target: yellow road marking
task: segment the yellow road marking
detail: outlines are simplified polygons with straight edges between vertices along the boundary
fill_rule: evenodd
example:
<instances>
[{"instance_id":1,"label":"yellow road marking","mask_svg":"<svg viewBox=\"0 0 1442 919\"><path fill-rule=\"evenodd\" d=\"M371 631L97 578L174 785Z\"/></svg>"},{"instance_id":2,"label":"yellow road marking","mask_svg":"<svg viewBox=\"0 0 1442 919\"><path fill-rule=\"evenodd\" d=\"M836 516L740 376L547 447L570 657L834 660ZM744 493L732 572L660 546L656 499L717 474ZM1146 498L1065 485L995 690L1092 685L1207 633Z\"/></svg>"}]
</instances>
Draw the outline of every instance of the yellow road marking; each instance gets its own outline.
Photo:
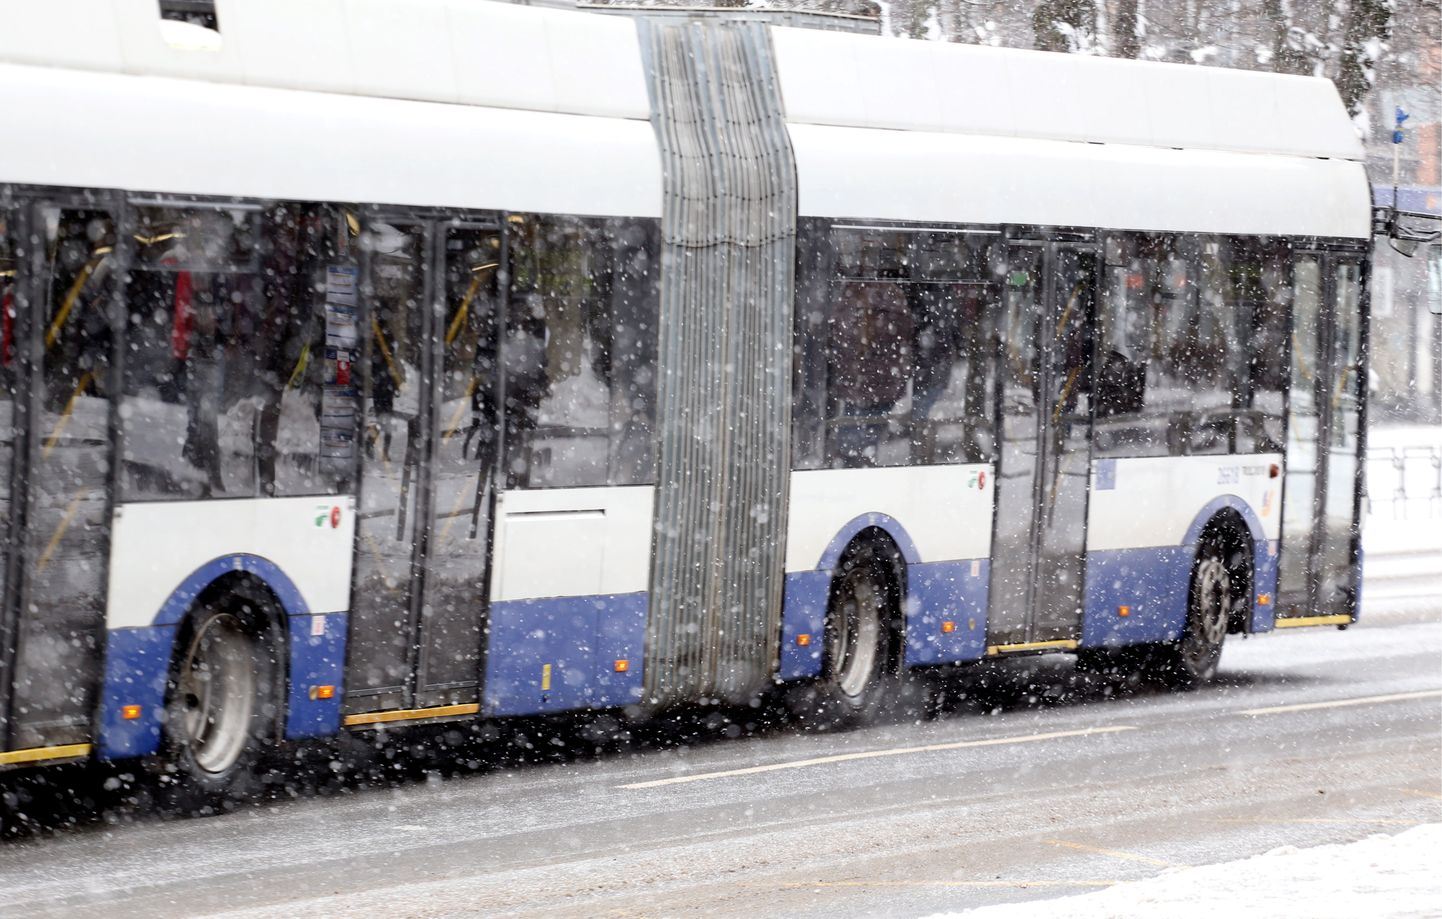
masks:
<instances>
[{"instance_id":1,"label":"yellow road marking","mask_svg":"<svg viewBox=\"0 0 1442 919\"><path fill-rule=\"evenodd\" d=\"M1420 826L1420 821L1388 818L1280 818L1276 819L1262 818L1210 818L1215 822L1239 824L1263 824L1284 825L1288 824L1309 825L1346 825L1369 824L1400 826Z\"/></svg>"},{"instance_id":2,"label":"yellow road marking","mask_svg":"<svg viewBox=\"0 0 1442 919\"><path fill-rule=\"evenodd\" d=\"M1076 887L1103 888L1113 886L1121 882L1115 879L1090 879L1068 880L1040 879L1020 879L1016 880L977 880L973 881L941 880L922 881L880 880L866 881L862 880L783 884L778 889L851 888L875 887L886 888L910 888L933 887L962 888L1053 888ZM746 885L761 887L766 885Z\"/></svg>"},{"instance_id":3,"label":"yellow road marking","mask_svg":"<svg viewBox=\"0 0 1442 919\"><path fill-rule=\"evenodd\" d=\"M468 703L409 710L394 710L359 714L346 716L344 722L346 727L414 720L474 714L479 713L480 707L477 703Z\"/></svg>"},{"instance_id":4,"label":"yellow road marking","mask_svg":"<svg viewBox=\"0 0 1442 919\"><path fill-rule=\"evenodd\" d=\"M828 756L736 769L674 777L622 785L617 787L624 789L644 789L721 778L751 775L837 763L922 753L938 752L969 748L1028 743L1063 738L1087 736L1135 730L1135 726L1111 726L1105 727L988 739L878 750Z\"/></svg>"},{"instance_id":5,"label":"yellow road marking","mask_svg":"<svg viewBox=\"0 0 1442 919\"><path fill-rule=\"evenodd\" d=\"M8 752L0 752L0 765L13 765L87 756L92 752L92 744L84 743L46 747L22 749Z\"/></svg>"},{"instance_id":6,"label":"yellow road marking","mask_svg":"<svg viewBox=\"0 0 1442 919\"><path fill-rule=\"evenodd\" d=\"M986 652L987 656L1015 652L1038 650L1072 650L1078 648L1078 642L1074 640L1054 640L1034 642L988 646Z\"/></svg>"},{"instance_id":7,"label":"yellow road marking","mask_svg":"<svg viewBox=\"0 0 1442 919\"><path fill-rule=\"evenodd\" d=\"M1434 792L1417 789L1407 788L1398 789L1412 795L1428 798L1442 800L1442 794Z\"/></svg>"},{"instance_id":8,"label":"yellow road marking","mask_svg":"<svg viewBox=\"0 0 1442 919\"><path fill-rule=\"evenodd\" d=\"M1122 851L1092 846L1064 840L1046 839L1042 842L1050 845L1078 850L1125 860L1139 862L1164 867L1186 867L1178 863Z\"/></svg>"},{"instance_id":9,"label":"yellow road marking","mask_svg":"<svg viewBox=\"0 0 1442 919\"><path fill-rule=\"evenodd\" d=\"M1308 703L1241 710L1238 714L1254 716L1279 713L1334 708L1442 696L1442 689L1392 694Z\"/></svg>"},{"instance_id":10,"label":"yellow road marking","mask_svg":"<svg viewBox=\"0 0 1442 919\"><path fill-rule=\"evenodd\" d=\"M1346 614L1303 617L1286 617L1275 619L1274 628L1289 628L1349 624L1353 621L1351 616Z\"/></svg>"}]
</instances>

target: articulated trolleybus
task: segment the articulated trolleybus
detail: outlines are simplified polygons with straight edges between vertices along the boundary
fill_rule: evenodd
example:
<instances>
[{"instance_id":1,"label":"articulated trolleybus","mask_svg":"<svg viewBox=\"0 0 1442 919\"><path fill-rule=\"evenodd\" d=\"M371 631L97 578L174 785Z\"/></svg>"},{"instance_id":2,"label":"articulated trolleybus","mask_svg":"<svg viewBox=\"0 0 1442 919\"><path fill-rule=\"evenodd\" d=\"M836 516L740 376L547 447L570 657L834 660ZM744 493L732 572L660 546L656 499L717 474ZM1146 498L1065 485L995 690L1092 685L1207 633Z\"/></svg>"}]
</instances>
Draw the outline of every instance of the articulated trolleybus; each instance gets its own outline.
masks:
<instances>
[{"instance_id":1,"label":"articulated trolleybus","mask_svg":"<svg viewBox=\"0 0 1442 919\"><path fill-rule=\"evenodd\" d=\"M165 21L146 4L56 0L7 8L0 36L0 281L4 281L0 509L4 515L0 765L143 757L180 786L212 796L243 790L267 745L400 723L742 702L777 688L828 717L866 712L913 672L1042 651L1076 653L1084 665L1149 666L1183 687L1211 677L1227 634L1353 622L1357 614L1369 199L1362 150L1333 87L1324 80L898 40L737 20L631 17L463 0L329 4L217 0L218 28Z\"/></svg>"}]
</instances>

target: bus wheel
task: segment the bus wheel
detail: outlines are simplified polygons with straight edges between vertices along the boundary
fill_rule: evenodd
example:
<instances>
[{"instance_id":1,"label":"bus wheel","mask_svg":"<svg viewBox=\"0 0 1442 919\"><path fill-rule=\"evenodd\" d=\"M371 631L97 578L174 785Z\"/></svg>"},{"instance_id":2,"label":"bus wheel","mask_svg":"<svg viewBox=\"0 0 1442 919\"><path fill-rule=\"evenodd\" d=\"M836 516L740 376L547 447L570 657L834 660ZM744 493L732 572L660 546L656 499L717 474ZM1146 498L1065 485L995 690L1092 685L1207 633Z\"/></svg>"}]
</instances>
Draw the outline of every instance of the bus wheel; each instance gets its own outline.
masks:
<instances>
[{"instance_id":1,"label":"bus wheel","mask_svg":"<svg viewBox=\"0 0 1442 919\"><path fill-rule=\"evenodd\" d=\"M893 664L892 620L896 607L890 567L874 548L866 547L845 559L833 584L824 635L823 675L810 696L807 716L825 726L858 723L876 714L889 699L898 695Z\"/></svg>"},{"instance_id":2,"label":"bus wheel","mask_svg":"<svg viewBox=\"0 0 1442 919\"><path fill-rule=\"evenodd\" d=\"M1214 540L1207 540L1200 549L1190 585L1187 620L1180 641L1165 647L1158 660L1159 676L1173 688L1188 690L1197 688L1215 677L1233 606L1233 580L1228 567L1224 548Z\"/></svg>"},{"instance_id":3,"label":"bus wheel","mask_svg":"<svg viewBox=\"0 0 1442 919\"><path fill-rule=\"evenodd\" d=\"M182 628L168 688L164 737L164 761L160 784L162 807L187 812L204 812L254 793L256 760L271 736L275 713L270 707L275 664L263 629L250 624L234 612L222 609L205 611Z\"/></svg>"}]
</instances>

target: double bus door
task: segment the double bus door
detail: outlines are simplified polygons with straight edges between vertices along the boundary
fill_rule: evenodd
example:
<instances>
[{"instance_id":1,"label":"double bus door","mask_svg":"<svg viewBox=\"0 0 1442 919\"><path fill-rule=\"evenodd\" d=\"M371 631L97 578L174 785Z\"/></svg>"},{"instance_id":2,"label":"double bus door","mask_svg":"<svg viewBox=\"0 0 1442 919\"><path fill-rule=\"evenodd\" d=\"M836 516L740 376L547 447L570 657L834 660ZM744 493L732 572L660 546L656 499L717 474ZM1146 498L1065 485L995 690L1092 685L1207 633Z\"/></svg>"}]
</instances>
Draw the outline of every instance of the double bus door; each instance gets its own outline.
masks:
<instances>
[{"instance_id":1,"label":"double bus door","mask_svg":"<svg viewBox=\"0 0 1442 919\"><path fill-rule=\"evenodd\" d=\"M1090 457L1093 337L1099 256L1093 246L1081 243L1017 243L1011 246L1003 301L1004 349L1001 372L998 489L992 554L988 646L998 647L1072 641L1079 635L1083 602L1086 516Z\"/></svg>"},{"instance_id":2,"label":"double bus door","mask_svg":"<svg viewBox=\"0 0 1442 919\"><path fill-rule=\"evenodd\" d=\"M109 520L113 487L115 316L120 265L118 210L101 198L53 196L37 199L20 196L0 206L0 297L4 306L0 327L0 502L5 562L0 568L0 696L7 714L3 750L73 747L77 756L89 751L104 646Z\"/></svg>"},{"instance_id":3,"label":"double bus door","mask_svg":"<svg viewBox=\"0 0 1442 919\"><path fill-rule=\"evenodd\" d=\"M1357 517L1360 503L1359 460L1364 385L1362 353L1362 259L1357 254L1300 251L1294 259L1290 382L1277 609L1279 618L1356 614Z\"/></svg>"},{"instance_id":4,"label":"double bus door","mask_svg":"<svg viewBox=\"0 0 1442 919\"><path fill-rule=\"evenodd\" d=\"M375 214L369 219L365 292L367 344L361 378L367 395L361 447L361 488L354 575L346 709L350 713L479 704L497 449L497 326L505 241L499 225Z\"/></svg>"}]
</instances>

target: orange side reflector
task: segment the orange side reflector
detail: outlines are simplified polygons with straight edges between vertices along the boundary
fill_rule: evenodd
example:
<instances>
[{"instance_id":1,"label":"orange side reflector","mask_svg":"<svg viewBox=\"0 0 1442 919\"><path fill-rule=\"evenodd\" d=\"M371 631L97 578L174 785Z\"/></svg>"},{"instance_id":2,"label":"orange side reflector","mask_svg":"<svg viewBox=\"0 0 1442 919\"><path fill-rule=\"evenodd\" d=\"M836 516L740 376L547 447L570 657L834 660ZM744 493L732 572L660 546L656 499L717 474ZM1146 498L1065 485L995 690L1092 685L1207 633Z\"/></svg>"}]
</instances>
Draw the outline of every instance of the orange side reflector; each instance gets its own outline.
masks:
<instances>
[{"instance_id":1,"label":"orange side reflector","mask_svg":"<svg viewBox=\"0 0 1442 919\"><path fill-rule=\"evenodd\" d=\"M334 698L335 694L335 685L318 685L311 687L310 696L311 700L329 700Z\"/></svg>"},{"instance_id":2,"label":"orange side reflector","mask_svg":"<svg viewBox=\"0 0 1442 919\"><path fill-rule=\"evenodd\" d=\"M124 705L121 710L121 715L124 720L136 720L140 718L142 711L142 706L132 704L130 705Z\"/></svg>"},{"instance_id":3,"label":"orange side reflector","mask_svg":"<svg viewBox=\"0 0 1442 919\"><path fill-rule=\"evenodd\" d=\"M802 647L809 646L812 637L807 633L801 633L796 636L796 641L797 645Z\"/></svg>"},{"instance_id":4,"label":"orange side reflector","mask_svg":"<svg viewBox=\"0 0 1442 919\"><path fill-rule=\"evenodd\" d=\"M623 659L618 659L614 661L614 671L618 673L624 673L629 671L629 660Z\"/></svg>"},{"instance_id":5,"label":"orange side reflector","mask_svg":"<svg viewBox=\"0 0 1442 919\"><path fill-rule=\"evenodd\" d=\"M1270 605L1271 601L1270 595L1265 593L1259 595L1257 599L1258 604L1263 606Z\"/></svg>"},{"instance_id":6,"label":"orange side reflector","mask_svg":"<svg viewBox=\"0 0 1442 919\"><path fill-rule=\"evenodd\" d=\"M1122 605L1118 607L1118 615L1121 617L1129 617L1131 610L1129 605Z\"/></svg>"},{"instance_id":7,"label":"orange side reflector","mask_svg":"<svg viewBox=\"0 0 1442 919\"><path fill-rule=\"evenodd\" d=\"M941 632L946 634L953 633L956 627L956 622L949 620L941 622Z\"/></svg>"}]
</instances>

